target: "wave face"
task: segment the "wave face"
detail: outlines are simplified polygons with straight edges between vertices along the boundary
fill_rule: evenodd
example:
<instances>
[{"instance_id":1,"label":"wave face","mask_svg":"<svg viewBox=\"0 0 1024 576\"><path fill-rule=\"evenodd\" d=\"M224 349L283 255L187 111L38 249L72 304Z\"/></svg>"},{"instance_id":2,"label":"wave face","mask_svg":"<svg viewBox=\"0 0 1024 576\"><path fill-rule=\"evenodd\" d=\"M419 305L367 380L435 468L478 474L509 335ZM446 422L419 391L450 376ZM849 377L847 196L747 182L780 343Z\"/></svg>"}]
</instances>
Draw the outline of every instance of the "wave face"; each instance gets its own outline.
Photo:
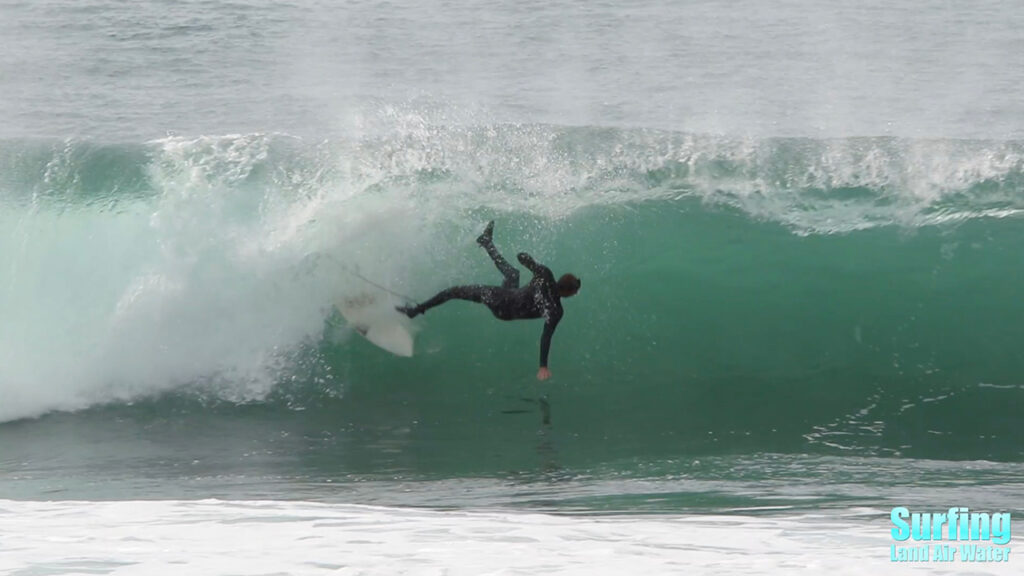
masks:
<instances>
[{"instance_id":1,"label":"wave face","mask_svg":"<svg viewBox=\"0 0 1024 576\"><path fill-rule=\"evenodd\" d=\"M450 435L473 435L476 426L502 426L502 418L470 417L490 398L547 392L563 430L575 430L580 441L661 455L685 452L812 451L1019 461L1024 452L1016 440L1024 372L1022 305L1024 224L1024 143L1018 141L859 139L737 139L676 132L530 125L438 126L411 114L388 117L389 128L316 143L281 134L224 135L120 145L86 141L6 140L0 148L0 421L146 400L161 411L184 400L327 411L353 418L360 405L382 426L425 422ZM524 249L559 273L572 270L584 280L555 336L550 365L556 377L542 389L533 382L540 328L537 322L498 323L481 307L453 302L419 320L418 355L410 360L391 357L333 325L332 303L360 289L363 276L420 300L453 283L497 282L499 277L473 240L487 219L497 218L496 242L509 256Z\"/></svg>"}]
</instances>

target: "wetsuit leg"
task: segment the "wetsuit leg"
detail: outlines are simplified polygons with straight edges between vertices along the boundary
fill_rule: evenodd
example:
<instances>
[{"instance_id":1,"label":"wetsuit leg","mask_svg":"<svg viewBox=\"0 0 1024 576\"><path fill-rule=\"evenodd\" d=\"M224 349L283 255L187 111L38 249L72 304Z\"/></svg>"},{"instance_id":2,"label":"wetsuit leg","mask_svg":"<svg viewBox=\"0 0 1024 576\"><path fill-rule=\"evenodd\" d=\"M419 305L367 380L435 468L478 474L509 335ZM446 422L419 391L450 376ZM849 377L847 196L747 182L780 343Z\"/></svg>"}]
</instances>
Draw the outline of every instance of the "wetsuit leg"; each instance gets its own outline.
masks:
<instances>
[{"instance_id":1,"label":"wetsuit leg","mask_svg":"<svg viewBox=\"0 0 1024 576\"><path fill-rule=\"evenodd\" d=\"M425 311L442 304L452 299L458 299L487 304L491 298L495 289L495 286L477 285L465 285L463 286L456 286L443 290L428 300L416 306L410 307L398 307L397 309L411 318L424 313Z\"/></svg>"},{"instance_id":2,"label":"wetsuit leg","mask_svg":"<svg viewBox=\"0 0 1024 576\"><path fill-rule=\"evenodd\" d=\"M494 262L499 271L505 277L501 287L482 285L472 285L458 286L446 289L421 304L413 306L409 305L398 306L396 309L411 318L419 315L430 309L453 299L460 299L486 304L498 318L509 319L514 317L513 310L509 310L508 299L505 290L514 290L519 288L520 271L508 263L497 250L492 241L493 228L494 222L490 221L477 241L485 249Z\"/></svg>"},{"instance_id":3,"label":"wetsuit leg","mask_svg":"<svg viewBox=\"0 0 1024 576\"><path fill-rule=\"evenodd\" d=\"M515 289L519 287L519 270L508 263L498 251L494 244L492 239L493 227L494 222L492 220L486 227L484 232L476 241L483 247L484 247L499 271L504 277L502 288Z\"/></svg>"},{"instance_id":4,"label":"wetsuit leg","mask_svg":"<svg viewBox=\"0 0 1024 576\"><path fill-rule=\"evenodd\" d=\"M504 280L502 284L502 288L515 289L519 287L520 274L518 269L512 266L505 260L492 243L483 246L494 262L499 271L504 276Z\"/></svg>"}]
</instances>

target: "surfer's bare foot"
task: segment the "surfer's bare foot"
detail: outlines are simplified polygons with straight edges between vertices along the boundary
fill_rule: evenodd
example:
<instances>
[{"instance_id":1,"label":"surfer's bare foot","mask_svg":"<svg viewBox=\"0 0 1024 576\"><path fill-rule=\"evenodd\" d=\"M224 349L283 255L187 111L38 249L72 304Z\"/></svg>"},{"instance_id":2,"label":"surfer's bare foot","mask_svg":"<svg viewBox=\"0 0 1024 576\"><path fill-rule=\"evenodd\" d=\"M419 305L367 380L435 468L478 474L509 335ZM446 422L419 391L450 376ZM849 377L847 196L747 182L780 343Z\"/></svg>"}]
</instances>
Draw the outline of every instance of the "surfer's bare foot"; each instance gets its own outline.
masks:
<instances>
[{"instance_id":1,"label":"surfer's bare foot","mask_svg":"<svg viewBox=\"0 0 1024 576\"><path fill-rule=\"evenodd\" d=\"M486 225L485 229L481 235L477 239L477 243L482 246L486 246L492 243L493 230L494 226L494 221L492 220Z\"/></svg>"},{"instance_id":2,"label":"surfer's bare foot","mask_svg":"<svg viewBox=\"0 0 1024 576\"><path fill-rule=\"evenodd\" d=\"M420 310L418 306L414 305L403 305L401 306L396 306L396 310L410 318L414 318L418 315L422 314L422 310Z\"/></svg>"}]
</instances>

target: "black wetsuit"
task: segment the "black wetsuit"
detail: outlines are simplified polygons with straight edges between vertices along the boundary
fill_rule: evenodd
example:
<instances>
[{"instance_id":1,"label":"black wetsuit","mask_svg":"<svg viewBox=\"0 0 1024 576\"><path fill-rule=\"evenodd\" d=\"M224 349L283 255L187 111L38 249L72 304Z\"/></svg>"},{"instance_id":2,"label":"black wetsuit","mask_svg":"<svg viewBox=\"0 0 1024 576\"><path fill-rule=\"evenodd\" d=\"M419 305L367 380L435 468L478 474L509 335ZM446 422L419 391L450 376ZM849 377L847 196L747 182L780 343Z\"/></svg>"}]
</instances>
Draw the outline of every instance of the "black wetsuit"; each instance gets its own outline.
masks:
<instances>
[{"instance_id":1,"label":"black wetsuit","mask_svg":"<svg viewBox=\"0 0 1024 576\"><path fill-rule=\"evenodd\" d=\"M507 320L545 318L545 324L541 339L540 366L546 368L552 335L563 314L560 295L556 281L550 269L538 263L526 253L518 253L518 261L534 274L527 286L519 287L519 271L507 262L489 239L479 241L504 277L502 286L480 285L467 285L448 288L418 306L403 309L411 318L452 299L461 299L485 304L498 319Z\"/></svg>"}]
</instances>

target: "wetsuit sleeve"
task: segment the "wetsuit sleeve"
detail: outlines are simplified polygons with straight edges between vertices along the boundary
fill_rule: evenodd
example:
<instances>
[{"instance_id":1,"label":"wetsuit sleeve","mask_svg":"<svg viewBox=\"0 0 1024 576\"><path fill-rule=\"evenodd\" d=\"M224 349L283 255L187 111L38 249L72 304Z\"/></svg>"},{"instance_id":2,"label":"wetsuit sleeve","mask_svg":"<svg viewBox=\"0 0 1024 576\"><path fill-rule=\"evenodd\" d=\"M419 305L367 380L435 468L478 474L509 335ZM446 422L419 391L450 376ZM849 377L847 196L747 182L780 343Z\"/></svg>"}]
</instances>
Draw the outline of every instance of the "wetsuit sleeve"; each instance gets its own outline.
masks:
<instances>
[{"instance_id":1,"label":"wetsuit sleeve","mask_svg":"<svg viewBox=\"0 0 1024 576\"><path fill-rule=\"evenodd\" d=\"M525 267L533 273L538 275L542 275L546 272L550 273L550 270L546 267L538 263L528 254L524 252L520 252L517 256L519 262Z\"/></svg>"},{"instance_id":2,"label":"wetsuit sleeve","mask_svg":"<svg viewBox=\"0 0 1024 576\"><path fill-rule=\"evenodd\" d=\"M541 337L540 354L540 367L546 367L548 364L548 358L552 336L562 316L560 312L556 315L552 315L546 319L543 332Z\"/></svg>"},{"instance_id":3,"label":"wetsuit sleeve","mask_svg":"<svg viewBox=\"0 0 1024 576\"><path fill-rule=\"evenodd\" d=\"M562 316L562 309L557 303L557 297L549 294L547 298L544 330L541 337L540 356L540 367L547 367L551 340L555 329ZM519 262L536 276L541 278L546 290L550 290L553 294L557 294L557 287L551 270L545 266L538 263L527 253L521 252L516 256Z\"/></svg>"}]
</instances>

